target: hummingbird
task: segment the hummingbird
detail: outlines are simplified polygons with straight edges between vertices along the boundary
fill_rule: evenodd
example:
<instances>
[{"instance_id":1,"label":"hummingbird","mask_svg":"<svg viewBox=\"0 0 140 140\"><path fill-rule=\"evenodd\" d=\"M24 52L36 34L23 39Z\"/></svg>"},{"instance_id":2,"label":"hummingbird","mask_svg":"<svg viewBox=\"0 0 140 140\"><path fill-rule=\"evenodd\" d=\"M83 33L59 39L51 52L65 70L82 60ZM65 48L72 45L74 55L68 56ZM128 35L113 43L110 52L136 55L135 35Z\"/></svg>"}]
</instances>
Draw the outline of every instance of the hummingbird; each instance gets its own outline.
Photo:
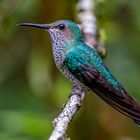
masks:
<instances>
[{"instance_id":1,"label":"hummingbird","mask_svg":"<svg viewBox=\"0 0 140 140\"><path fill-rule=\"evenodd\" d=\"M84 42L84 37L81 31L77 25L73 22L69 20L60 20L50 24L22 23L18 24L18 26L25 26L38 28L43 29L49 32L51 38L52 44L53 55L55 63L57 67L62 73L65 77L69 79L73 84L73 86L80 86L85 92L89 89L91 90L97 95L101 98L112 107L133 120L135 120L133 121L139 125L140 125L140 104L131 96L130 96L128 92L116 78L110 71L105 64L100 56L95 50L95 49L90 47L89 45Z\"/></svg>"}]
</instances>

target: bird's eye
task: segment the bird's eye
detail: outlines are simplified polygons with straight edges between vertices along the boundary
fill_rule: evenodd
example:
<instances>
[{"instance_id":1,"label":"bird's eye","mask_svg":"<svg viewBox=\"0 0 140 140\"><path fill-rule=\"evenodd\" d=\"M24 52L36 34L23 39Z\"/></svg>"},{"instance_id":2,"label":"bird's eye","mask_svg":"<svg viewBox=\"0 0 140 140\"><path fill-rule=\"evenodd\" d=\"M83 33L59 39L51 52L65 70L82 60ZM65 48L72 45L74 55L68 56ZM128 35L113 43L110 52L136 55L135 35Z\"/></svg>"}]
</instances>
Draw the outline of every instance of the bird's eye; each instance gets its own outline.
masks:
<instances>
[{"instance_id":1,"label":"bird's eye","mask_svg":"<svg viewBox=\"0 0 140 140\"><path fill-rule=\"evenodd\" d=\"M63 24L61 24L57 27L61 30L63 30L67 27Z\"/></svg>"}]
</instances>

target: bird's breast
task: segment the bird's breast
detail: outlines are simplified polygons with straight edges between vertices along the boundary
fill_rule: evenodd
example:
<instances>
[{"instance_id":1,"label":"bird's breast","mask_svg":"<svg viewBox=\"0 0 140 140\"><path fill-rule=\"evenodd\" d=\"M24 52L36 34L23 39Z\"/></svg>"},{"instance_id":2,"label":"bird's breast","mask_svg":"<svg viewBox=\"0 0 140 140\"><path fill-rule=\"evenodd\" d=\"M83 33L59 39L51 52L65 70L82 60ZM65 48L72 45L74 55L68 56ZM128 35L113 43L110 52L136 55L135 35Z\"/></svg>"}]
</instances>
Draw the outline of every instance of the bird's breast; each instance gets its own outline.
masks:
<instances>
[{"instance_id":1,"label":"bird's breast","mask_svg":"<svg viewBox=\"0 0 140 140\"><path fill-rule=\"evenodd\" d=\"M73 83L79 83L79 80L76 79L64 64L64 61L66 56L64 52L65 51L63 51L60 49L56 48L56 46L53 46L53 54L55 63L57 67L67 79L68 79Z\"/></svg>"}]
</instances>

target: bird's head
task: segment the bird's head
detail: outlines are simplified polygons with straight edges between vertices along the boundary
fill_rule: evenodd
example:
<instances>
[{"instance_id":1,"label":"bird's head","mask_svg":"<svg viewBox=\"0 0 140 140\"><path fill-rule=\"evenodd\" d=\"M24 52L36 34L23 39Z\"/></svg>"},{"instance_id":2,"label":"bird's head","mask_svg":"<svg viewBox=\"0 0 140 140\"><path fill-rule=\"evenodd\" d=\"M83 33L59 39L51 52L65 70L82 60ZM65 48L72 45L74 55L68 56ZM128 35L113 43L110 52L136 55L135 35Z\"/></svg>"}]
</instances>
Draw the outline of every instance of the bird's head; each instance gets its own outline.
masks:
<instances>
[{"instance_id":1,"label":"bird's head","mask_svg":"<svg viewBox=\"0 0 140 140\"><path fill-rule=\"evenodd\" d=\"M74 22L67 20L60 20L53 23L49 24L42 24L26 23L21 23L17 25L20 26L25 26L38 28L43 29L48 31L51 37L53 43L57 43L62 42L65 44L69 44L74 43L78 41L83 41L83 36L79 28Z\"/></svg>"},{"instance_id":2,"label":"bird's head","mask_svg":"<svg viewBox=\"0 0 140 140\"><path fill-rule=\"evenodd\" d=\"M25 23L21 23L16 26L25 26L38 28L43 29L49 32L49 34L50 34L53 46L53 53L55 61L56 64L59 69L63 64L63 62L68 52L70 51L77 46L79 46L76 44L83 41L83 36L79 28L76 24L71 21L67 20L60 20L50 24L43 24Z\"/></svg>"}]
</instances>

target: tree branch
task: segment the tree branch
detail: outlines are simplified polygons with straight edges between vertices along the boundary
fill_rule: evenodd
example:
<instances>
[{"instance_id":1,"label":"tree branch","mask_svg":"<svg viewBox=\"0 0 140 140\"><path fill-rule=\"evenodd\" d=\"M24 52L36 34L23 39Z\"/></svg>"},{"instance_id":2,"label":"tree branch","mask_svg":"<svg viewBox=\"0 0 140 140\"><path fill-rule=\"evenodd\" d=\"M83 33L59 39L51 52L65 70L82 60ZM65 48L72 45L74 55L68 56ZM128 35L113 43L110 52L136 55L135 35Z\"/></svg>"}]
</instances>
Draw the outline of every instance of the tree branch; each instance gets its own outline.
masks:
<instances>
[{"instance_id":1,"label":"tree branch","mask_svg":"<svg viewBox=\"0 0 140 140\"><path fill-rule=\"evenodd\" d=\"M64 107L62 111L57 118L55 118L53 122L54 126L54 129L49 139L50 140L65 140L65 138L64 138L68 125L72 119L73 117L79 109L83 100L85 92L85 89L84 91L82 87L81 89L81 86L77 87L74 87L69 98L69 99L67 103Z\"/></svg>"},{"instance_id":2,"label":"tree branch","mask_svg":"<svg viewBox=\"0 0 140 140\"><path fill-rule=\"evenodd\" d=\"M97 34L98 30L96 22L96 17L93 11L95 7L96 2L100 0L80 0L78 4L77 3L77 7L78 15L77 15L79 22L80 20L80 27L83 33L85 40L86 43L90 46L94 48L95 48L95 49L103 59L105 57L107 53L106 54L106 50L103 46L102 47L99 43L97 39Z\"/></svg>"},{"instance_id":3,"label":"tree branch","mask_svg":"<svg viewBox=\"0 0 140 140\"><path fill-rule=\"evenodd\" d=\"M85 42L92 47L95 48L98 53L103 57L106 55L106 49L99 45L99 44L97 40L97 31L96 18L94 14L93 13L93 9L95 5L95 1L93 0L79 0L78 4L77 4L76 8L78 12L77 17L80 22L80 27L83 33L85 38ZM68 139L64 136L66 136L66 131L68 127L68 125L72 119L73 117L79 109L81 107L83 99L84 99L85 91L80 85L79 86L73 87L73 89L71 93L71 95L68 101L64 107L62 111L57 118L55 118L53 122L54 126L54 129L49 139L50 140L64 140Z\"/></svg>"}]
</instances>

